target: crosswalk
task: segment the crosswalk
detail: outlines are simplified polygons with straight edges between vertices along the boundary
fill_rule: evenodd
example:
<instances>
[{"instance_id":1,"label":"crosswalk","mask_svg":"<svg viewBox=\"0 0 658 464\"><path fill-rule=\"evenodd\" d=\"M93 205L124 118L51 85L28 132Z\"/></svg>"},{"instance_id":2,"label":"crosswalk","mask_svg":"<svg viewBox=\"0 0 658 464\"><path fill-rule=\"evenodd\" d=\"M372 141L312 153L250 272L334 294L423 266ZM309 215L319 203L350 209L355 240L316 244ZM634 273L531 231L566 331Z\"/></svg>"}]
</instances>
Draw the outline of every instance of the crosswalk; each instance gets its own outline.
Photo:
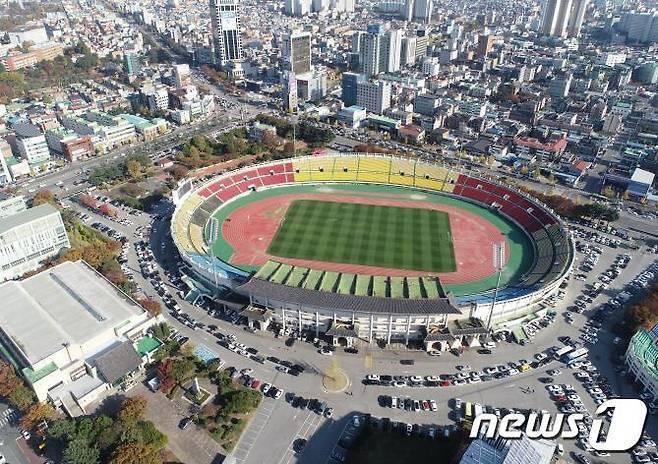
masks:
<instances>
[{"instance_id":1,"label":"crosswalk","mask_svg":"<svg viewBox=\"0 0 658 464\"><path fill-rule=\"evenodd\" d=\"M10 407L0 414L0 428L2 428L16 420L18 416L18 411Z\"/></svg>"}]
</instances>

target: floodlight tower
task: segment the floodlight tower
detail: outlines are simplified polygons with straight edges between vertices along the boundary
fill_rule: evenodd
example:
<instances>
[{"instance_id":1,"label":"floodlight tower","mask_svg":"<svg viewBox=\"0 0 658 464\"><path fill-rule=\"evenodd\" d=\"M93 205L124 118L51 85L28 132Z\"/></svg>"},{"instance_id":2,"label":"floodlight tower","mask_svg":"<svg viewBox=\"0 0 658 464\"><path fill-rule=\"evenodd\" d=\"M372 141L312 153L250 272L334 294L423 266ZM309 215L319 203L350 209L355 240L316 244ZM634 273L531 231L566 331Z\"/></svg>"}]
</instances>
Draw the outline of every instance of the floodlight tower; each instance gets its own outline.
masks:
<instances>
[{"instance_id":1,"label":"floodlight tower","mask_svg":"<svg viewBox=\"0 0 658 464\"><path fill-rule=\"evenodd\" d=\"M495 307L503 271L505 266L505 242L504 241L493 244L493 254L492 256L494 269L498 272L496 285L490 310L489 312L486 327L489 334L491 330L491 324L493 313Z\"/></svg>"}]
</instances>

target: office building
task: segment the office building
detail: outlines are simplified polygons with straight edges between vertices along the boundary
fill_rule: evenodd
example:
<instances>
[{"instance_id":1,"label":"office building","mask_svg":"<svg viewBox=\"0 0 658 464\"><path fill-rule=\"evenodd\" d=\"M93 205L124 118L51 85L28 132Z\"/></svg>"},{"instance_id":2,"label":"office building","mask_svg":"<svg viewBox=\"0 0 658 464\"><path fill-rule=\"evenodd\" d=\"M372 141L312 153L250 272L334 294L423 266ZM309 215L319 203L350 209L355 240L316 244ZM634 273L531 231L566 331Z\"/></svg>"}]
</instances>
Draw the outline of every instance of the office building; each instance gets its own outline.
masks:
<instances>
[{"instance_id":1,"label":"office building","mask_svg":"<svg viewBox=\"0 0 658 464\"><path fill-rule=\"evenodd\" d=\"M383 81L365 82L366 81L357 83L357 105L372 113L381 114L390 107L391 99L391 84Z\"/></svg>"},{"instance_id":2,"label":"office building","mask_svg":"<svg viewBox=\"0 0 658 464\"><path fill-rule=\"evenodd\" d=\"M10 196L4 193L0 192L0 220L26 210L27 208L27 204L24 197L22 195Z\"/></svg>"},{"instance_id":3,"label":"office building","mask_svg":"<svg viewBox=\"0 0 658 464\"><path fill-rule=\"evenodd\" d=\"M240 25L240 8L237 0L210 0L211 30L212 28L214 51L216 62L219 66L228 67L231 62L241 61L243 58L242 41Z\"/></svg>"},{"instance_id":4,"label":"office building","mask_svg":"<svg viewBox=\"0 0 658 464\"><path fill-rule=\"evenodd\" d=\"M645 84L654 84L658 83L658 62L649 62L641 65L634 69L633 74L633 79L638 82Z\"/></svg>"},{"instance_id":5,"label":"office building","mask_svg":"<svg viewBox=\"0 0 658 464\"><path fill-rule=\"evenodd\" d=\"M27 160L31 167L39 165L50 161L51 157L45 137L38 127L28 123L21 122L13 125L12 128L16 135L16 147L19 155L22 159Z\"/></svg>"},{"instance_id":6,"label":"office building","mask_svg":"<svg viewBox=\"0 0 658 464\"><path fill-rule=\"evenodd\" d=\"M161 316L153 317L138 304L83 261L63 263L21 281L11 281L0 285L0 297L6 304L0 315L0 343L7 358L34 391L38 401L47 401L73 417L85 414L87 406L106 394L124 392L140 382L144 363L161 343L148 335L147 329L163 320Z\"/></svg>"},{"instance_id":7,"label":"office building","mask_svg":"<svg viewBox=\"0 0 658 464\"><path fill-rule=\"evenodd\" d=\"M497 438L489 439L484 437L475 439L470 443L458 464L517 464L521 463L544 464L549 464L553 461L556 445L554 441L542 439L530 439L524 433L520 439L510 440L502 438Z\"/></svg>"},{"instance_id":8,"label":"office building","mask_svg":"<svg viewBox=\"0 0 658 464\"><path fill-rule=\"evenodd\" d=\"M43 204L0 219L0 281L16 278L27 272L37 269L45 260L57 255L61 249L71 247L59 211L50 204Z\"/></svg>"},{"instance_id":9,"label":"office building","mask_svg":"<svg viewBox=\"0 0 658 464\"><path fill-rule=\"evenodd\" d=\"M299 99L303 101L312 101L317 102L326 96L327 92L327 77L325 72L318 69L316 69L311 72L303 73L305 74L296 75L297 94Z\"/></svg>"},{"instance_id":10,"label":"office building","mask_svg":"<svg viewBox=\"0 0 658 464\"><path fill-rule=\"evenodd\" d=\"M301 74L311 72L311 36L310 32L294 31L285 36L283 40L282 53L285 69L291 71L296 74Z\"/></svg>"},{"instance_id":11,"label":"office building","mask_svg":"<svg viewBox=\"0 0 658 464\"><path fill-rule=\"evenodd\" d=\"M348 72L344 72L342 76L342 100L345 106L348 107L356 105L357 99L357 83L365 81L365 76L362 74Z\"/></svg>"}]
</instances>

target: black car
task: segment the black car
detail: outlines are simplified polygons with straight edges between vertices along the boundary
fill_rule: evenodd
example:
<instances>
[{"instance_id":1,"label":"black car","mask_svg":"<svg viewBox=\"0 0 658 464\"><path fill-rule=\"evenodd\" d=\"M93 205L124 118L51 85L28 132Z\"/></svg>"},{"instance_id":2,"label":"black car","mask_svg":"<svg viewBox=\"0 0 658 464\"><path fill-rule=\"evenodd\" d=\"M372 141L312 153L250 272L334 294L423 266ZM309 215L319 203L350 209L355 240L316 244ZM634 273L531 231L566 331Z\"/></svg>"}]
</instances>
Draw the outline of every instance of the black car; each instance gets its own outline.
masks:
<instances>
[{"instance_id":1,"label":"black car","mask_svg":"<svg viewBox=\"0 0 658 464\"><path fill-rule=\"evenodd\" d=\"M415 361L411 359L402 359L401 361L400 359L400 364L405 365L414 365L415 363Z\"/></svg>"},{"instance_id":2,"label":"black car","mask_svg":"<svg viewBox=\"0 0 658 464\"><path fill-rule=\"evenodd\" d=\"M294 346L295 342L295 338L294 338L291 337L286 340L285 344L287 347L291 347Z\"/></svg>"},{"instance_id":3,"label":"black car","mask_svg":"<svg viewBox=\"0 0 658 464\"><path fill-rule=\"evenodd\" d=\"M300 406L302 401L304 400L304 398L299 396L294 396L291 401L291 403L292 407L296 408Z\"/></svg>"},{"instance_id":4,"label":"black car","mask_svg":"<svg viewBox=\"0 0 658 464\"><path fill-rule=\"evenodd\" d=\"M192 420L190 417L186 417L181 420L178 425L181 430L184 430L190 426L191 423L192 425Z\"/></svg>"},{"instance_id":5,"label":"black car","mask_svg":"<svg viewBox=\"0 0 658 464\"><path fill-rule=\"evenodd\" d=\"M307 440L303 438L297 438L293 443L293 449L296 453L300 453L305 447L307 443Z\"/></svg>"},{"instance_id":6,"label":"black car","mask_svg":"<svg viewBox=\"0 0 658 464\"><path fill-rule=\"evenodd\" d=\"M480 354L484 354L488 355L492 354L492 350L484 348L483 348L476 351Z\"/></svg>"},{"instance_id":7,"label":"black car","mask_svg":"<svg viewBox=\"0 0 658 464\"><path fill-rule=\"evenodd\" d=\"M300 402L299 407L302 409L309 409L309 407L311 400L302 398Z\"/></svg>"}]
</instances>

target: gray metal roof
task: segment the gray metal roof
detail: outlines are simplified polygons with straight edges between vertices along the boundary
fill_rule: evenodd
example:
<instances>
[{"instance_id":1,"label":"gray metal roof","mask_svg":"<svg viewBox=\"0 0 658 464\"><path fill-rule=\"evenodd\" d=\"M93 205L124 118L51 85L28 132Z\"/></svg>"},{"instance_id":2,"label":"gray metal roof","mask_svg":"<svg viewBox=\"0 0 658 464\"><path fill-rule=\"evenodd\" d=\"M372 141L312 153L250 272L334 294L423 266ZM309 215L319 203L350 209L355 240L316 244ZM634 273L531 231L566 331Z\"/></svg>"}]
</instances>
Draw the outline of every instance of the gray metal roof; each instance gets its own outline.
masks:
<instances>
[{"instance_id":1,"label":"gray metal roof","mask_svg":"<svg viewBox=\"0 0 658 464\"><path fill-rule=\"evenodd\" d=\"M43 135L39 128L32 124L23 122L19 122L12 125L12 130L16 133L17 137L22 138L37 137Z\"/></svg>"},{"instance_id":2,"label":"gray metal roof","mask_svg":"<svg viewBox=\"0 0 658 464\"><path fill-rule=\"evenodd\" d=\"M95 362L99 371L108 383L113 384L127 374L135 371L141 366L142 362L141 358L130 341L126 341L113 347L96 358Z\"/></svg>"},{"instance_id":3,"label":"gray metal roof","mask_svg":"<svg viewBox=\"0 0 658 464\"><path fill-rule=\"evenodd\" d=\"M39 361L62 349L66 345L82 345L100 335L115 330L132 319L143 314L144 310L136 303L123 294L83 261L66 262L21 281L9 281L0 285L0 301L4 302L0 315L0 328L16 347L20 349L31 364L35 364Z\"/></svg>"},{"instance_id":4,"label":"gray metal roof","mask_svg":"<svg viewBox=\"0 0 658 464\"><path fill-rule=\"evenodd\" d=\"M389 298L349 295L305 289L276 284L257 278L253 278L236 289L239 293L247 295L254 295L281 302L331 310L371 313L400 314L461 314L461 311L451 304L448 299L423 299Z\"/></svg>"},{"instance_id":5,"label":"gray metal roof","mask_svg":"<svg viewBox=\"0 0 658 464\"><path fill-rule=\"evenodd\" d=\"M0 235L14 228L33 221L39 219L46 217L53 214L59 214L59 212L53 205L46 203L35 207L30 208L7 217L0 219Z\"/></svg>"}]
</instances>

